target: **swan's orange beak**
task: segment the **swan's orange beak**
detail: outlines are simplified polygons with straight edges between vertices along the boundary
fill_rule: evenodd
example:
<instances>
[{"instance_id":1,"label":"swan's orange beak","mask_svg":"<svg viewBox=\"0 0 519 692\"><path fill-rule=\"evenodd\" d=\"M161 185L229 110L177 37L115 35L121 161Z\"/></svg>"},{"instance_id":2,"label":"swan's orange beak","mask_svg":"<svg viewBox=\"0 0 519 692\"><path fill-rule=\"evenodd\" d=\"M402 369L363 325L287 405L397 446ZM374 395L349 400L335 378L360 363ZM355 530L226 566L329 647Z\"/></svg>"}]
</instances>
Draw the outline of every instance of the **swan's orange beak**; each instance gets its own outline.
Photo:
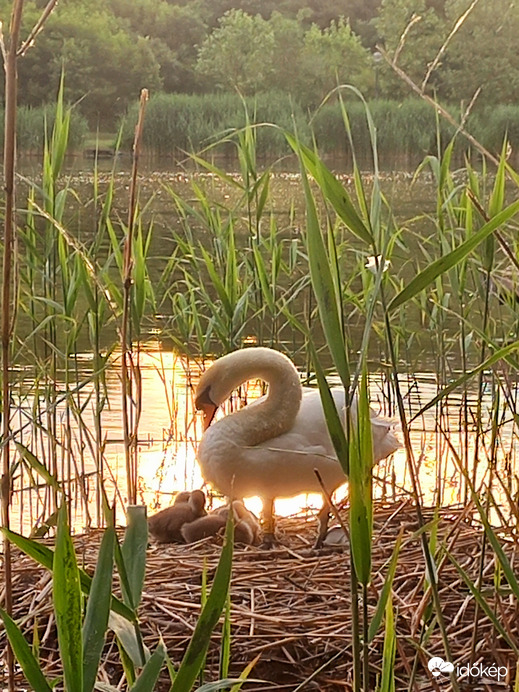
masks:
<instances>
[{"instance_id":1,"label":"swan's orange beak","mask_svg":"<svg viewBox=\"0 0 519 692\"><path fill-rule=\"evenodd\" d=\"M202 411L203 417L203 430L205 431L210 425L215 415L218 406L214 403L209 395L209 387L196 396L195 403L196 409Z\"/></svg>"},{"instance_id":2,"label":"swan's orange beak","mask_svg":"<svg viewBox=\"0 0 519 692\"><path fill-rule=\"evenodd\" d=\"M204 433L210 425L214 417L217 410L217 406L211 403L202 403L199 408L202 412L203 416L203 427Z\"/></svg>"}]
</instances>

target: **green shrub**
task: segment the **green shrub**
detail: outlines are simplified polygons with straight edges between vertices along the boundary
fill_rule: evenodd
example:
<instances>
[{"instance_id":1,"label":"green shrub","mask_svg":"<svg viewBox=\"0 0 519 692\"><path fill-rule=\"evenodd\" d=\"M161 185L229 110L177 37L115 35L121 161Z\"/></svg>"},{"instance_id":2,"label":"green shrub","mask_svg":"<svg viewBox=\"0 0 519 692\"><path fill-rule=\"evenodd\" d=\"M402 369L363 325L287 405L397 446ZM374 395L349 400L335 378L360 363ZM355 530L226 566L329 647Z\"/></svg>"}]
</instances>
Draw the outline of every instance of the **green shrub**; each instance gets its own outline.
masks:
<instances>
[{"instance_id":1,"label":"green shrub","mask_svg":"<svg viewBox=\"0 0 519 692\"><path fill-rule=\"evenodd\" d=\"M47 123L47 131L51 133L55 117L55 105L42 107L19 107L17 114L17 127L18 149L22 151L42 151L45 137L45 123ZM71 114L68 149L76 149L82 146L88 130L86 119L75 110L71 110ZM2 109L0 116L1 123L0 134L0 142L3 147L4 127L4 113Z\"/></svg>"}]
</instances>

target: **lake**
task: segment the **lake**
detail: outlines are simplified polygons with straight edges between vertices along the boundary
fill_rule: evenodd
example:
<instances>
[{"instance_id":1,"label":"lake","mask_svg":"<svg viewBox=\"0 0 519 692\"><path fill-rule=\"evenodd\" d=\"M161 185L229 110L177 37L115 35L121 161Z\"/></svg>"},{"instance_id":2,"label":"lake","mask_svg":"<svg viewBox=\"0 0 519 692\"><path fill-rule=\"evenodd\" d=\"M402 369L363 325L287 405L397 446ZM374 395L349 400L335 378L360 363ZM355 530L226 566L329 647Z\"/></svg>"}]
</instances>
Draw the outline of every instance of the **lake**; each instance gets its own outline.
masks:
<instances>
[{"instance_id":1,"label":"lake","mask_svg":"<svg viewBox=\"0 0 519 692\"><path fill-rule=\"evenodd\" d=\"M243 195L240 173L228 171L225 180L212 171L169 170L167 166L142 171L139 178L140 226L147 275L139 281L139 264L135 265L135 292L146 293L146 307L134 332L133 364L138 365L135 395L139 400L137 499L153 510L168 506L174 492L203 484L194 456L202 428L193 408L192 394L203 362L209 363L212 355L258 342L289 352L305 379L308 374L308 352L302 333L290 325L281 309L287 308L313 332L318 344L324 346L308 275L304 245L305 207L299 172L278 170L271 175L260 215L261 185L252 196ZM109 499L117 501L117 521L124 524L123 509L127 499L125 454L122 439L120 349L116 345L118 317L105 317L96 334L103 365L93 356L89 294L76 291L72 317L53 306L70 283L69 268L86 247L99 271L99 282L116 296L121 232L116 219L125 222L129 183L127 164L123 161L96 174L75 164L63 180L68 192L62 223L82 246L60 250L66 258L55 266L55 286L43 290L36 308L19 310L16 359L12 426L14 439L29 449L64 484L71 497L75 530L102 522L99 481L102 477ZM476 485L487 478L489 458L499 470L492 486L503 503L517 491L517 371L510 367L486 370L412 422L411 437L425 504L466 503L469 494L456 460L469 470ZM409 419L413 417L441 388L479 362L482 347L477 333L484 321L479 254L475 253L465 266L463 278L451 276L404 310L394 324L398 346L399 378ZM433 175L426 172L415 178L407 171L383 172L380 183L387 203L380 214L381 224L391 228L387 291L394 293L462 237L464 229L449 226L449 217L440 227ZM337 223L330 208L316 195L323 225L335 230L352 363L363 338L366 299L372 290L370 274L363 269L370 250ZM28 533L52 514L59 497L37 480L29 462L17 467L12 507L12 528ZM382 312L377 306L369 348L370 388L373 409L396 417ZM375 494L394 497L411 491L404 449L375 468ZM491 335L497 345L514 336L518 322L514 305L491 297ZM107 191L113 183L114 236L100 228ZM279 501L276 511L288 514L316 504L315 496ZM258 255L264 258L268 286L259 298L250 278L260 270ZM30 287L45 285L22 271L21 304L29 306ZM337 172L337 177L353 197L356 182L351 172ZM462 173L453 176L452 196L466 181ZM373 188L372 173L362 175L367 195ZM54 327L54 345L49 346L46 322ZM256 385L244 397L248 402L261 392ZM322 362L329 369L332 361L323 347ZM214 260L214 276L207 268L207 256ZM273 309L269 309L269 290L273 297ZM27 170L27 177L37 179L37 174Z\"/></svg>"}]
</instances>

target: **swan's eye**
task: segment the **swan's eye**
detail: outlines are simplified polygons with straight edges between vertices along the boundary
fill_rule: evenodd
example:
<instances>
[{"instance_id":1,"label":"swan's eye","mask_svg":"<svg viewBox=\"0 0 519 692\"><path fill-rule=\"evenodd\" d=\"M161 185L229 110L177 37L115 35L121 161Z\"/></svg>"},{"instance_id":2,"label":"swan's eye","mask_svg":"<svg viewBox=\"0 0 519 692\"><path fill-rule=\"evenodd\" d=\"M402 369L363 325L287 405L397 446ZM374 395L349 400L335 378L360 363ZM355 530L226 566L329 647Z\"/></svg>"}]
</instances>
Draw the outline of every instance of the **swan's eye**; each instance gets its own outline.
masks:
<instances>
[{"instance_id":1,"label":"swan's eye","mask_svg":"<svg viewBox=\"0 0 519 692\"><path fill-rule=\"evenodd\" d=\"M195 406L197 410L204 410L208 405L213 407L217 406L212 399L210 395L210 385L202 391L197 394L195 400Z\"/></svg>"}]
</instances>

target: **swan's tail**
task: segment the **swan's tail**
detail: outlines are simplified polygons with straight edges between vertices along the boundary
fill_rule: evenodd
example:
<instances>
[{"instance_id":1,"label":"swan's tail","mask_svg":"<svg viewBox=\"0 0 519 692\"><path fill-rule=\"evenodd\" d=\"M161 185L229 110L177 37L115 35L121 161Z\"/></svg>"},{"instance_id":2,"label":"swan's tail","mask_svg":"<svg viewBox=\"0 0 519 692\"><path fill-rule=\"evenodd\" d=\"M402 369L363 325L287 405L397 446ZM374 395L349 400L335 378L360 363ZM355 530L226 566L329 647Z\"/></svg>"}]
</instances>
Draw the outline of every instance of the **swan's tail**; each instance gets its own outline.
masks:
<instances>
[{"instance_id":1,"label":"swan's tail","mask_svg":"<svg viewBox=\"0 0 519 692\"><path fill-rule=\"evenodd\" d=\"M402 446L394 431L394 421L380 417L371 418L374 459L374 462L377 463L388 456L393 453Z\"/></svg>"}]
</instances>

